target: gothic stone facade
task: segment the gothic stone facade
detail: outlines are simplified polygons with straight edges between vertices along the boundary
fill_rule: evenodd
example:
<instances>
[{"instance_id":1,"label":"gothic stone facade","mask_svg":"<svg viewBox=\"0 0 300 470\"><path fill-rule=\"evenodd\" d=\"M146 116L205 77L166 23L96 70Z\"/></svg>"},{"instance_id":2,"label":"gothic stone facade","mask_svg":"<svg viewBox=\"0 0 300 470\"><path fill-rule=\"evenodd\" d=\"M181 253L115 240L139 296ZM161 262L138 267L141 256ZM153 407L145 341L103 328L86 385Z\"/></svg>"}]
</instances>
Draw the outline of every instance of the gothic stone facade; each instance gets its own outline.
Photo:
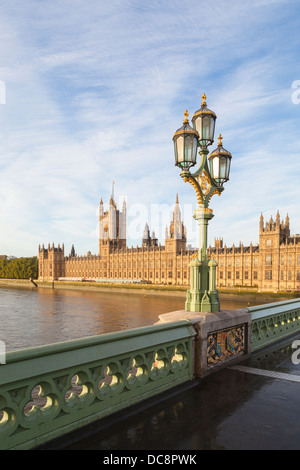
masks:
<instances>
[{"instance_id":1,"label":"gothic stone facade","mask_svg":"<svg viewBox=\"0 0 300 470\"><path fill-rule=\"evenodd\" d=\"M210 255L214 257L218 264L216 283L218 287L257 287L261 291L270 291L274 292L283 291L300 291L300 235L290 236L290 227L288 214L286 217L285 222L280 220L279 211L277 213L275 221L271 218L268 222L264 223L263 215L260 216L259 230L259 245L255 245L245 246L241 243L238 247L233 246L229 248L223 245L223 240L219 239L215 240L215 247L209 249Z\"/></svg>"},{"instance_id":2,"label":"gothic stone facade","mask_svg":"<svg viewBox=\"0 0 300 470\"><path fill-rule=\"evenodd\" d=\"M89 252L84 256L77 256L73 246L69 256L64 256L64 245L39 247L39 281L66 280L90 280L138 282L142 280L150 283L159 284L189 285L190 279L189 264L196 251L186 247L186 230L181 220L181 214L177 196L172 222L166 230L165 245L159 245L153 232L152 236L146 223L141 247L126 248L126 203L123 203L122 211L118 210L113 197L111 197L108 210L104 212L103 203L101 199L99 214L99 255L93 255ZM256 287L262 291L300 291L300 235L290 236L290 227L288 215L282 222L278 212L274 222L272 218L265 223L261 214L259 226L259 245L245 246L241 243L238 247L223 245L223 239L215 239L215 246L208 248L209 257L213 257L218 264L216 282L218 287Z\"/></svg>"}]
</instances>

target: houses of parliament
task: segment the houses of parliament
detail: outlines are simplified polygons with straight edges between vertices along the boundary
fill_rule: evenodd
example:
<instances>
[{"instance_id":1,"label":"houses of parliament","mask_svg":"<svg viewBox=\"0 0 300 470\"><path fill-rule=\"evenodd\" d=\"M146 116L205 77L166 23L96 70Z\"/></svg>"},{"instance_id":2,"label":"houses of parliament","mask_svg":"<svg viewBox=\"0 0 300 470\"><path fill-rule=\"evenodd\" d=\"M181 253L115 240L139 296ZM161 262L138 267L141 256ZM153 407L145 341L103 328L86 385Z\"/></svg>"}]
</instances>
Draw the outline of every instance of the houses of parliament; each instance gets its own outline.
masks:
<instances>
[{"instance_id":1,"label":"houses of parliament","mask_svg":"<svg viewBox=\"0 0 300 470\"><path fill-rule=\"evenodd\" d=\"M112 194L106 212L101 198L99 210L99 255L93 255L89 252L84 256L77 256L73 245L69 256L65 256L64 245L55 246L48 244L48 248L39 246L39 281L63 280L68 281L125 282L129 283L140 282L159 284L190 285L189 264L197 250L187 247L186 229L181 219L181 212L177 195L172 220L166 230L164 247L158 243L154 233L150 234L149 227L146 223L141 246L128 248L126 244L126 202L119 210ZM252 287L262 291L300 291L300 235L291 236L289 217L282 221L278 211L276 217L265 222L261 214L259 222L259 244L242 245L227 247L222 238L215 239L214 247L208 247L208 255L218 263L216 281L217 287L229 288L240 287Z\"/></svg>"}]
</instances>

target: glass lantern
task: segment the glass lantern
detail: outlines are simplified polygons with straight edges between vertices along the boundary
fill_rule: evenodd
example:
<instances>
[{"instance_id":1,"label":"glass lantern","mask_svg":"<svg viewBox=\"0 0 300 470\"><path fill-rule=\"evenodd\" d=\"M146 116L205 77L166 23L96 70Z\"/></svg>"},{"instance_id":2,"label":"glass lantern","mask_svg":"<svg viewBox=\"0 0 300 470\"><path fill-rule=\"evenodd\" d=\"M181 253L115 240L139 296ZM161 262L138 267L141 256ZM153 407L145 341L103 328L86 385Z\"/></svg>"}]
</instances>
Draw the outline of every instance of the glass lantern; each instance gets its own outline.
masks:
<instances>
[{"instance_id":1,"label":"glass lantern","mask_svg":"<svg viewBox=\"0 0 300 470\"><path fill-rule=\"evenodd\" d=\"M202 103L201 108L194 113L192 120L193 125L194 129L198 131L199 137L199 143L201 147L206 147L212 144L214 140L215 122L217 117L215 113L207 108L206 100L206 96L204 93L202 96Z\"/></svg>"},{"instance_id":2,"label":"glass lantern","mask_svg":"<svg viewBox=\"0 0 300 470\"><path fill-rule=\"evenodd\" d=\"M191 127L187 118L188 114L187 109L184 114L185 115L185 119L181 128L176 131L173 137L174 145L175 161L175 165L179 167L183 170L187 170L196 164L197 153L198 139L198 132Z\"/></svg>"},{"instance_id":3,"label":"glass lantern","mask_svg":"<svg viewBox=\"0 0 300 470\"><path fill-rule=\"evenodd\" d=\"M214 179L218 186L222 186L224 182L229 181L229 175L232 156L231 153L224 149L222 145L222 137L220 133L219 137L219 141L218 148L211 153L208 158L208 162L211 176Z\"/></svg>"}]
</instances>

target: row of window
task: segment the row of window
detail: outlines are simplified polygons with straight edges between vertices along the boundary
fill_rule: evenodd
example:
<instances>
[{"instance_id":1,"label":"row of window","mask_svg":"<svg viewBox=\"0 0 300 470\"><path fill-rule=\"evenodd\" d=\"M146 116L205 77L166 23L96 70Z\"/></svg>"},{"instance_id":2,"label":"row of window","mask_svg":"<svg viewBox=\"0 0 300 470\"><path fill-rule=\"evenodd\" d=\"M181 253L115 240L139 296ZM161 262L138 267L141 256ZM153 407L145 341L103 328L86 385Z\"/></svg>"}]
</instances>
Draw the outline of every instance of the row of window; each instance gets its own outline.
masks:
<instances>
[{"instance_id":1,"label":"row of window","mask_svg":"<svg viewBox=\"0 0 300 470\"><path fill-rule=\"evenodd\" d=\"M285 271L280 271L280 280L285 280L292 281L293 279L293 271L288 271L286 276L286 274ZM265 273L265 280L272 280L272 270L266 270ZM296 274L296 280L299 281L300 281L300 271L297 271Z\"/></svg>"},{"instance_id":2,"label":"row of window","mask_svg":"<svg viewBox=\"0 0 300 470\"><path fill-rule=\"evenodd\" d=\"M287 257L285 255L281 255L280 258L280 265L285 265L286 261L286 257L287 258L287 263L289 266L293 265L293 255L288 255ZM271 254L267 254L265 258L265 264L271 266L272 264L272 256ZM300 254L297 254L296 259L296 264L299 265L300 265Z\"/></svg>"},{"instance_id":3,"label":"row of window","mask_svg":"<svg viewBox=\"0 0 300 470\"><path fill-rule=\"evenodd\" d=\"M92 273L88 271L80 271L80 276L84 277L88 277L92 275L94 277L101 277L108 278L106 277L115 278L132 278L148 278L148 272L139 271L129 272L128 273L119 271L113 271L109 272L105 271L95 272ZM155 278L159 278L159 277L163 278L167 277L171 278L175 277L173 271L168 271L166 274L163 270L160 277L158 270L155 273ZM177 273L177 278L187 279L188 275L186 270L182 274L179 270ZM75 270L71 270L67 272L66 277L70 276L75 278L77 273ZM153 271L149 271L149 278L154 278ZM40 272L41 277L43 272Z\"/></svg>"},{"instance_id":4,"label":"row of window","mask_svg":"<svg viewBox=\"0 0 300 470\"><path fill-rule=\"evenodd\" d=\"M247 280L249 279L249 273L250 272L246 271L244 273L244 279ZM236 280L240 279L240 273L241 272L237 271L235 273L235 278ZM254 271L253 274L253 279L256 280L258 279L258 275L257 271ZM227 279L232 279L232 273L233 272L229 271L227 273ZM224 279L224 275L223 271L220 271L219 276L220 279Z\"/></svg>"},{"instance_id":5,"label":"row of window","mask_svg":"<svg viewBox=\"0 0 300 470\"><path fill-rule=\"evenodd\" d=\"M280 271L280 280L287 280L292 281L293 279L293 271L288 271L286 275L285 271ZM272 270L266 270L265 273L265 280L272 280ZM237 280L241 279L239 271L235 271L235 279ZM254 270L253 275L253 280L257 280L258 278L258 272ZM245 270L244 275L244 279L247 280L249 279L249 272ZM296 280L300 282L300 271L296 271ZM220 280L225 279L223 271L220 271L219 276ZM228 270L227 275L227 279L232 279L232 272Z\"/></svg>"},{"instance_id":6,"label":"row of window","mask_svg":"<svg viewBox=\"0 0 300 470\"><path fill-rule=\"evenodd\" d=\"M172 258L167 261L160 261L149 261L149 267L147 261L141 262L143 261L125 262L127 261L120 262L118 266L120 268L126 269L126 267L131 268L140 268L144 267L145 269L154 267L154 263L156 268L164 268L166 265L169 269L174 267L174 262ZM293 265L293 255L281 255L280 260L280 265L285 265L286 261L289 266ZM241 261L240 257L234 258L234 264L232 258L227 258L227 266L235 265L235 267L241 267ZM265 257L265 266L272 266L273 263L272 254L267 254ZM248 267L250 261L249 257L245 257L243 261L244 263L244 267ZM253 257L253 266L257 267L259 263L258 257ZM222 267L225 265L224 259L220 258L218 261L219 266ZM295 260L297 265L300 265L300 254L297 254ZM183 267L187 267L188 261L186 258L183 262ZM181 268L181 260L177 260L177 268ZM103 266L106 270L108 262L104 262ZM50 270L52 266L50 262ZM111 267L113 268L113 264ZM84 269L84 267L81 268Z\"/></svg>"},{"instance_id":7,"label":"row of window","mask_svg":"<svg viewBox=\"0 0 300 470\"><path fill-rule=\"evenodd\" d=\"M239 257L234 259L234 263L232 258L227 258L227 262L227 266L231 266L233 264L237 267L241 266L241 260ZM247 267L251 264L249 264L250 262L249 257L245 257L244 260L244 266ZM223 262L226 261L222 258L221 257L218 261L219 266L224 266L226 263ZM253 260L253 264L254 266L258 266L258 257L254 257Z\"/></svg>"},{"instance_id":8,"label":"row of window","mask_svg":"<svg viewBox=\"0 0 300 470\"><path fill-rule=\"evenodd\" d=\"M288 266L289 265L293 265L294 263L294 256L290 254L291 255L281 255L280 258L280 263L281 265L285 265L287 261ZM227 266L235 265L237 267L241 266L241 259L238 257L234 259L234 263L232 258L228 258L227 261ZM272 264L272 254L267 254L265 257L265 264L271 266ZM295 260L296 264L300 266L300 254L297 254ZM245 257L244 260L244 266L247 267L249 266L249 257ZM253 260L253 267L258 266L258 257L254 257ZM225 260L221 258L218 262L219 266L221 267L225 265Z\"/></svg>"}]
</instances>

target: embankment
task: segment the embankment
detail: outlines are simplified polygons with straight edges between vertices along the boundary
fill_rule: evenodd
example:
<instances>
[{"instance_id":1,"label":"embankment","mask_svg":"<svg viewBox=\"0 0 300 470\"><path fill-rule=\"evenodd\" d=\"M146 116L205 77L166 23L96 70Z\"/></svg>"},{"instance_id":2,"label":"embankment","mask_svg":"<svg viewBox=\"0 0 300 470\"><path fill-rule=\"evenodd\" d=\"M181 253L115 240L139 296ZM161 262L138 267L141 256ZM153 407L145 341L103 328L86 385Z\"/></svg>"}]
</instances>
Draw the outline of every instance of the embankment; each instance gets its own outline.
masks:
<instances>
[{"instance_id":1,"label":"embankment","mask_svg":"<svg viewBox=\"0 0 300 470\"><path fill-rule=\"evenodd\" d=\"M103 284L92 282L80 282L58 281L51 282L21 279L0 279L0 287L24 288L31 289L41 288L56 289L68 289L84 291L114 292L156 295L185 297L188 286L157 285L145 284L115 284L111 283ZM219 289L220 300L235 300L242 299L251 302L258 302L263 299L265 301L277 301L286 300L299 297L299 293L281 292L276 293L270 292L260 292L256 289L236 288L238 289Z\"/></svg>"}]
</instances>

